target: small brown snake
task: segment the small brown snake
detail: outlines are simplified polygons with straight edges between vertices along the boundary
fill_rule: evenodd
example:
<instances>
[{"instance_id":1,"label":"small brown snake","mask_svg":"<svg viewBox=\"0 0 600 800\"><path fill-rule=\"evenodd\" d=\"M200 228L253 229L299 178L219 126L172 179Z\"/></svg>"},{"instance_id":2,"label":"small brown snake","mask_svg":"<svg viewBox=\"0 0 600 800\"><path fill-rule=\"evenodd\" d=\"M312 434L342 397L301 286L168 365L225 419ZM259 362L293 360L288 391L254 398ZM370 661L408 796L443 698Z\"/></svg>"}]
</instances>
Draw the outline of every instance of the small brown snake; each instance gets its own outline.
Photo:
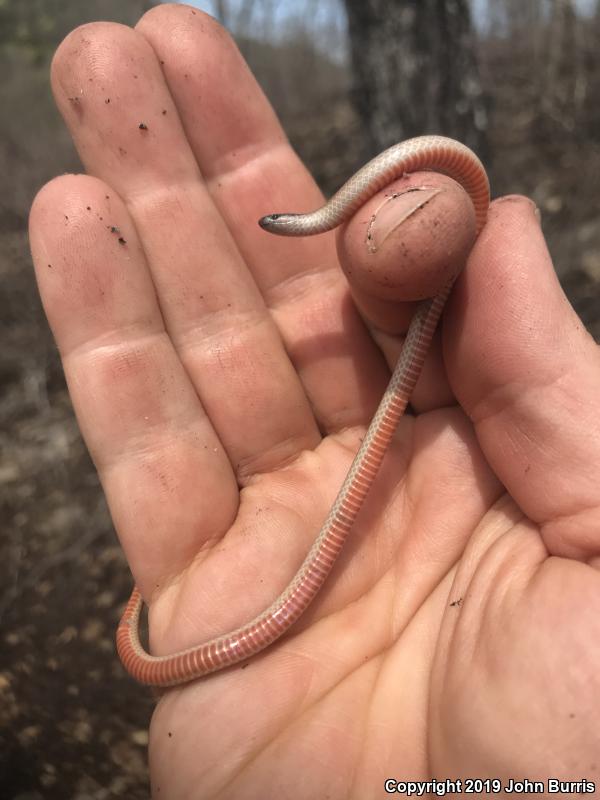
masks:
<instances>
[{"instance_id":1,"label":"small brown snake","mask_svg":"<svg viewBox=\"0 0 600 800\"><path fill-rule=\"evenodd\" d=\"M117 630L117 649L124 667L136 679L145 684L166 687L184 683L250 658L276 640L296 622L317 594L331 570L378 471L388 446L417 381L433 334L452 285L452 280L435 297L420 304L411 322L402 351L387 388L329 514L305 559L287 587L264 612L240 628L211 640L170 655L152 656L143 649L138 634L139 618L143 602L139 590L135 586ZM489 183L481 162L467 147L451 139L439 136L422 136L390 147L365 165L320 209L307 214L275 214L261 218L259 224L268 231L286 236L304 236L330 231L352 217L355 211L387 184L406 173L422 170L437 170L454 179L466 190L474 206L478 233L485 223L489 204Z\"/></svg>"}]
</instances>

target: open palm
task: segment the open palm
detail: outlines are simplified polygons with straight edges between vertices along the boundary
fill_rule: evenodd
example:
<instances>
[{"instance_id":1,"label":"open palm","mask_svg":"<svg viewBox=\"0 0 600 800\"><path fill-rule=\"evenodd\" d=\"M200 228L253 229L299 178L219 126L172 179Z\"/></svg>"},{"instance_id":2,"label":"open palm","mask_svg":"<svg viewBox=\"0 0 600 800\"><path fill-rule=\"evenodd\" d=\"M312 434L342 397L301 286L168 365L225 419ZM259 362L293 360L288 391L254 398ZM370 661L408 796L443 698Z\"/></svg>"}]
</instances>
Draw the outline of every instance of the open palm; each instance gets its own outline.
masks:
<instances>
[{"instance_id":1,"label":"open palm","mask_svg":"<svg viewBox=\"0 0 600 800\"><path fill-rule=\"evenodd\" d=\"M311 544L339 488L402 345L388 311L357 290L355 297L373 327L370 331L349 296L331 236L289 241L267 236L255 223L263 213L317 207L321 195L289 147L271 110L226 33L209 18L186 6L161 6L144 16L136 31L110 23L80 27L61 44L52 69L55 95L89 175L62 176L41 189L31 213L31 241L41 295L60 349L74 404L136 581L150 605L152 652L169 653L232 629L264 609L285 586ZM384 796L384 782L468 777L600 780L600 705L599 369L597 349L564 299L550 264L532 205L519 197L497 202L449 304L442 346L436 349L348 543L322 593L288 636L249 662L163 694L152 721L150 756L154 796L176 798L367 798ZM398 303L394 319L404 319L407 309Z\"/></svg>"}]
</instances>

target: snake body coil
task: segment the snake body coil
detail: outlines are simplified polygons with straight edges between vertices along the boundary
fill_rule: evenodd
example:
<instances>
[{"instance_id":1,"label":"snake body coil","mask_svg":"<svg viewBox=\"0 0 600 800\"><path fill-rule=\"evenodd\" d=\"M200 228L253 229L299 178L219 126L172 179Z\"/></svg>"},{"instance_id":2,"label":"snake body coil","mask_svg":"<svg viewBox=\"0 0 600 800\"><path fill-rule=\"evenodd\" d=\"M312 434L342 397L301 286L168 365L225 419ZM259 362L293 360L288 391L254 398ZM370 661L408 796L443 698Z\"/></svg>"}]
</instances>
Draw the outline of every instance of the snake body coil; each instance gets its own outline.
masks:
<instances>
[{"instance_id":1,"label":"snake body coil","mask_svg":"<svg viewBox=\"0 0 600 800\"><path fill-rule=\"evenodd\" d=\"M301 566L286 588L265 611L246 624L231 632L174 654L163 656L149 656L140 643L138 629L142 600L139 590L135 586L117 630L117 647L122 663L130 674L142 683L158 686L170 686L181 684L249 658L276 640L294 624L315 597L331 570L378 471L388 446L417 381L434 332L452 286L450 282L432 299L421 303L410 325L401 354L387 388L329 514ZM393 146L365 165L320 209L306 214L274 214L261 218L259 225L270 232L288 236L307 236L329 231L348 219L379 190L403 174L425 169L439 171L456 180L468 193L473 203L479 232L485 223L489 202L489 185L485 171L478 158L465 146L451 139L439 136L422 136Z\"/></svg>"}]
</instances>

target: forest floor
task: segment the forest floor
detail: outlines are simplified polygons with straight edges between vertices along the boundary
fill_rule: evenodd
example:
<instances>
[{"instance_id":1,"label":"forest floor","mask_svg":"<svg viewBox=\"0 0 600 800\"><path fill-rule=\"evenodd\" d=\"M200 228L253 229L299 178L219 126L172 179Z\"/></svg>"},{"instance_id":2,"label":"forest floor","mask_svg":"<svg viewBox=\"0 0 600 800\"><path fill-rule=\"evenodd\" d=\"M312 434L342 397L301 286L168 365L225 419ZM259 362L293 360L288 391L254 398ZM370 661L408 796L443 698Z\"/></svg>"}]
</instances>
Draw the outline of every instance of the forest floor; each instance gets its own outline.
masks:
<instances>
[{"instance_id":1,"label":"forest floor","mask_svg":"<svg viewBox=\"0 0 600 800\"><path fill-rule=\"evenodd\" d=\"M38 300L31 267L24 219L0 219L0 289L2 349L0 353L0 519L3 531L0 570L0 795L13 800L80 800L122 797L137 800L149 796L146 760L147 730L154 702L149 692L133 683L124 673L115 655L114 634L120 611L131 588L131 577L113 531L95 471L79 435L56 352ZM561 154L559 161L519 138L517 129L496 132L492 170L497 194L511 190L530 193L542 210L544 225L563 286L575 308L598 341L600 334L600 245L592 174L600 174L597 151L584 155L579 147ZM351 147L331 147L331 140L314 121L309 132L296 131L294 142L328 192L353 168Z\"/></svg>"}]
</instances>

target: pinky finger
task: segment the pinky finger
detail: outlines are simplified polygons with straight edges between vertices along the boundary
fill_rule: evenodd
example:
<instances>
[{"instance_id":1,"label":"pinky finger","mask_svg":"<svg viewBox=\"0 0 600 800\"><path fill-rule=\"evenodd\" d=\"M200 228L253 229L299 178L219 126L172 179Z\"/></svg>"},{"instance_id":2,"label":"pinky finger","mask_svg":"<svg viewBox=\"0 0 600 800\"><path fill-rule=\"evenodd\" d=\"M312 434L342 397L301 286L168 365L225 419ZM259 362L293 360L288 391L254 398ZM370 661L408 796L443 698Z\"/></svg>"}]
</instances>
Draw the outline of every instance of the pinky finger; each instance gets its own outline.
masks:
<instances>
[{"instance_id":1,"label":"pinky finger","mask_svg":"<svg viewBox=\"0 0 600 800\"><path fill-rule=\"evenodd\" d=\"M30 238L37 280L44 307L59 349L79 425L98 470L116 527L136 579L146 599L163 588L166 581L183 570L206 541L225 533L236 513L239 495L231 465L166 332L152 280L132 221L120 197L102 181L86 176L62 176L43 187L34 201L30 217Z\"/></svg>"}]
</instances>

